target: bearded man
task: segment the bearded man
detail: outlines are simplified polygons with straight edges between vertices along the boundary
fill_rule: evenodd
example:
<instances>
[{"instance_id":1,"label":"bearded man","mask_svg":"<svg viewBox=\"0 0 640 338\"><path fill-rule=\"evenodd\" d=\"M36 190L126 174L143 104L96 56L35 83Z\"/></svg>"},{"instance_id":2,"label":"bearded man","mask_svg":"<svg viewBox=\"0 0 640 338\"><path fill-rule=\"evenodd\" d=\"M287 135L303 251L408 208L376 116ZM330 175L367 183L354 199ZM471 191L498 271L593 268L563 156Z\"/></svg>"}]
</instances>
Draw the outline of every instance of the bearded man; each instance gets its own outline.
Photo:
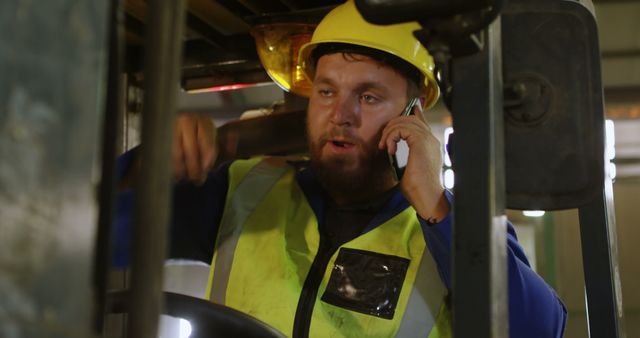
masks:
<instances>
[{"instance_id":1,"label":"bearded man","mask_svg":"<svg viewBox=\"0 0 640 338\"><path fill-rule=\"evenodd\" d=\"M437 100L439 92L434 78L432 58L412 33L417 27L416 23L379 26L366 23L350 1L329 13L317 28L311 41L300 49L300 63L312 83L307 114L307 131L310 159L263 157L234 161L209 172L216 156L212 128L208 119L189 115L179 117L174 149L175 174L199 183L182 182L176 185L171 255L198 259L211 264L209 285L206 296L212 301L248 313L291 337L450 337L451 331L448 295L451 286L451 195L440 182L441 160L440 144L431 132L422 112ZM566 311L554 291L531 269L509 223L508 248L510 331L512 337L561 337L566 320ZM407 165L400 179L389 161L400 139L406 140L409 150ZM120 221L126 223L130 208L125 191L121 195Z\"/></svg>"}]
</instances>

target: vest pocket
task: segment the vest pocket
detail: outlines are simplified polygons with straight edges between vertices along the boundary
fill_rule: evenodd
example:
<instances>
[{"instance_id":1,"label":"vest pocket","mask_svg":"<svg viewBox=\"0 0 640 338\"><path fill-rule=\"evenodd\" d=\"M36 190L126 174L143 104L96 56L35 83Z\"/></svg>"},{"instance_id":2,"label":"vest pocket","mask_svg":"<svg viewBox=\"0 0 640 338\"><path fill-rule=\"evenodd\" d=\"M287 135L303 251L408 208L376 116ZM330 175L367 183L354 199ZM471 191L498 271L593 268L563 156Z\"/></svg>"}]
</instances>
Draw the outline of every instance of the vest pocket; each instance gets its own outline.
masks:
<instances>
[{"instance_id":1,"label":"vest pocket","mask_svg":"<svg viewBox=\"0 0 640 338\"><path fill-rule=\"evenodd\" d=\"M392 319L394 315L401 289L406 275L410 260L405 258L356 249L341 248L333 267L327 288L322 296L321 300L327 303L350 310L386 319Z\"/></svg>"}]
</instances>

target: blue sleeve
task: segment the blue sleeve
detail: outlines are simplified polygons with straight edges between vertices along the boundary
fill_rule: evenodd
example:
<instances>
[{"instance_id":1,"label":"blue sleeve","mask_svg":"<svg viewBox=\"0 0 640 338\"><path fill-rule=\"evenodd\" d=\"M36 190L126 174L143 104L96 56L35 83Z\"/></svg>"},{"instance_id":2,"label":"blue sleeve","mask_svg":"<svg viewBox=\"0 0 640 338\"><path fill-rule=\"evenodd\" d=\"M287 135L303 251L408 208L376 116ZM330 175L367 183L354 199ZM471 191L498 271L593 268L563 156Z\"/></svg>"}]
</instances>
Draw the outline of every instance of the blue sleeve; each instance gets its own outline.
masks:
<instances>
[{"instance_id":1,"label":"blue sleeve","mask_svg":"<svg viewBox=\"0 0 640 338\"><path fill-rule=\"evenodd\" d=\"M519 244L512 224L508 221L507 246L507 263L509 291L509 331L510 337L528 338L551 337L562 337L566 322L567 314L565 307L553 289L547 285L543 279L532 270L522 248ZM441 278L450 291L452 284L452 216L451 211L448 216L439 223L432 225L421 219L428 247L437 264ZM447 190L445 193L450 205L453 197Z\"/></svg>"},{"instance_id":2,"label":"blue sleeve","mask_svg":"<svg viewBox=\"0 0 640 338\"><path fill-rule=\"evenodd\" d=\"M197 260L207 263L211 262L216 237L225 202L228 185L228 170L230 163L225 163L210 173L204 184L198 186L186 181L175 183L173 195L173 209L171 220L169 251L169 257ZM113 263L115 267L125 267L129 264L130 236L133 215L134 195L133 190L125 190L117 193L115 223L113 227ZM135 157L135 149L124 154L118 158L117 169L118 178L122 178Z\"/></svg>"}]
</instances>

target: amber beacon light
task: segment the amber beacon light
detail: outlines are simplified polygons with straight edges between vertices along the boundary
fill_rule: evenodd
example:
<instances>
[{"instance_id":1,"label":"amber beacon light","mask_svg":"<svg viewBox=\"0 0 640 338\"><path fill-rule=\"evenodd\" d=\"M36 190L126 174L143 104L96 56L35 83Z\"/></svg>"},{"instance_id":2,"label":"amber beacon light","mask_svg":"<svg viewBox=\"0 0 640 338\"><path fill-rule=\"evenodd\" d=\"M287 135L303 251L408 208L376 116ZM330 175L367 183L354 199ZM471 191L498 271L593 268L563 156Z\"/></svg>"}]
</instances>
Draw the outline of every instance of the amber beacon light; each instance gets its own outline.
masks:
<instances>
[{"instance_id":1,"label":"amber beacon light","mask_svg":"<svg viewBox=\"0 0 640 338\"><path fill-rule=\"evenodd\" d=\"M303 96L310 96L311 84L309 80L303 72L301 67L298 63L298 53L301 46L310 41L312 35L315 28L314 24L290 23L275 23L273 24L264 24L253 27L251 33L255 40L259 57L263 66L272 80L282 88L287 91Z\"/></svg>"}]
</instances>

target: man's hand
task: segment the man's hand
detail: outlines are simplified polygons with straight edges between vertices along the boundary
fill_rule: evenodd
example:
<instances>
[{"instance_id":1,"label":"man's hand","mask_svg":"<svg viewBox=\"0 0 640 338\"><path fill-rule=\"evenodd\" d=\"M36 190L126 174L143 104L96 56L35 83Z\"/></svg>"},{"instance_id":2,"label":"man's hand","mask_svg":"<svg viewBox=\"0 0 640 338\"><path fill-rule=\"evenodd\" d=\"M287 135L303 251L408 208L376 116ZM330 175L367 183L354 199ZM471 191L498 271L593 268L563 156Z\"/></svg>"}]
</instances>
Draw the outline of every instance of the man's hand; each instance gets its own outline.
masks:
<instances>
[{"instance_id":1,"label":"man's hand","mask_svg":"<svg viewBox=\"0 0 640 338\"><path fill-rule=\"evenodd\" d=\"M173 157L174 174L176 179L187 179L192 181L197 184L202 184L205 180L209 171L213 166L218 154L215 138L216 138L216 133L214 124L210 117L204 115L187 113L178 115L174 129L173 152L172 159Z\"/></svg>"},{"instance_id":2,"label":"man's hand","mask_svg":"<svg viewBox=\"0 0 640 338\"><path fill-rule=\"evenodd\" d=\"M386 149L391 154L395 154L397 150L397 142L402 139L406 141L409 148L409 155L407 165L400 183L401 191L422 218L433 223L441 221L447 214L449 210L441 180L442 163L441 146L439 141L432 133L420 108L416 107L413 115L405 116L400 116L391 120L384 129L378 149Z\"/></svg>"}]
</instances>

